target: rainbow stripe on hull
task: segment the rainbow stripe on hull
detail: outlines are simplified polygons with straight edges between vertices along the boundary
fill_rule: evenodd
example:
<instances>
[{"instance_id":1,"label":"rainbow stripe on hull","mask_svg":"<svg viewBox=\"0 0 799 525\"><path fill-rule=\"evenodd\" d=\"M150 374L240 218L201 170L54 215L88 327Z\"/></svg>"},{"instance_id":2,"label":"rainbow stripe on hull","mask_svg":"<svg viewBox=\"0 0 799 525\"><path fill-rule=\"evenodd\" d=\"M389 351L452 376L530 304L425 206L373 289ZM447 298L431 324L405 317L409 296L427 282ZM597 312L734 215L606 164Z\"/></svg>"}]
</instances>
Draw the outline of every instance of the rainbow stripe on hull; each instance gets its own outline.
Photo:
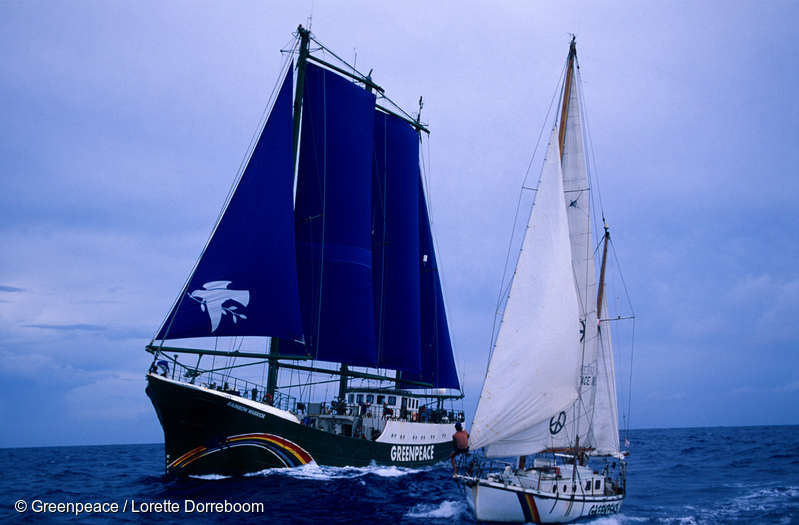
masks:
<instances>
[{"instance_id":1,"label":"rainbow stripe on hull","mask_svg":"<svg viewBox=\"0 0 799 525\"><path fill-rule=\"evenodd\" d=\"M285 467L295 467L304 465L313 461L311 455L298 445L281 437L270 434L260 433L250 433L227 437L216 444L211 446L200 446L190 451L168 464L168 469L182 469L194 462L213 454L223 452L230 449L240 447L254 447L266 451L274 456Z\"/></svg>"}]
</instances>

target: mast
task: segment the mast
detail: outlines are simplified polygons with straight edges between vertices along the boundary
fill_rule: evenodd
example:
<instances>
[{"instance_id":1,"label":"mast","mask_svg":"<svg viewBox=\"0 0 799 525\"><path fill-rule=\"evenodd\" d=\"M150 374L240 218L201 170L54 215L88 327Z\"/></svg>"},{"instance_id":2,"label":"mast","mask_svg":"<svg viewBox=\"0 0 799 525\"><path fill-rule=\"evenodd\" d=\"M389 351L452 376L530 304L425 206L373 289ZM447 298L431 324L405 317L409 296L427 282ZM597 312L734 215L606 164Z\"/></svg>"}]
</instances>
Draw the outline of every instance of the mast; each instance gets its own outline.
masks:
<instances>
[{"instance_id":1,"label":"mast","mask_svg":"<svg viewBox=\"0 0 799 525\"><path fill-rule=\"evenodd\" d=\"M300 47L297 65L297 77L294 103L293 126L293 151L294 167L296 168L298 153L299 155L299 138L304 85L309 54L310 36L310 31L303 28L300 24L297 30L300 41Z\"/></svg>"},{"instance_id":2,"label":"mast","mask_svg":"<svg viewBox=\"0 0 799 525\"><path fill-rule=\"evenodd\" d=\"M568 64L565 82L561 115L560 122L559 138L560 154L562 159L566 128L573 73L575 58L576 60L576 37L573 36L570 46L568 58Z\"/></svg>"},{"instance_id":3,"label":"mast","mask_svg":"<svg viewBox=\"0 0 799 525\"><path fill-rule=\"evenodd\" d=\"M598 282L597 312L598 316L601 315L604 296L604 284L608 245L610 237L608 225L605 222L604 229L603 252L601 266L599 284Z\"/></svg>"},{"instance_id":4,"label":"mast","mask_svg":"<svg viewBox=\"0 0 799 525\"><path fill-rule=\"evenodd\" d=\"M292 165L296 174L297 161L299 152L300 130L303 94L310 43L310 31L303 28L300 24L297 29L298 35L300 39L299 53L297 65L297 78L294 102L293 121L293 161ZM274 399L275 392L277 388L277 383L279 368L279 363L277 359L270 359L267 379L266 392ZM280 355L280 338L274 337L270 340L269 354L274 355Z\"/></svg>"}]
</instances>

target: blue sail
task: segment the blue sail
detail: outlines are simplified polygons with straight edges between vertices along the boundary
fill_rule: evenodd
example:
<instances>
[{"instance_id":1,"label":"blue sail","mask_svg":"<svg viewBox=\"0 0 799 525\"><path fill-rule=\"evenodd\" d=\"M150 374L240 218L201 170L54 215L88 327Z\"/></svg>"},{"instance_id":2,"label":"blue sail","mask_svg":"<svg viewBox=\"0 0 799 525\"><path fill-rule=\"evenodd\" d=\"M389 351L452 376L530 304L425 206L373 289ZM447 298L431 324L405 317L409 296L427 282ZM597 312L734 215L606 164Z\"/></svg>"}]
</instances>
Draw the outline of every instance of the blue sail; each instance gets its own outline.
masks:
<instances>
[{"instance_id":1,"label":"blue sail","mask_svg":"<svg viewBox=\"0 0 799 525\"><path fill-rule=\"evenodd\" d=\"M292 76L290 68L246 167L212 235L185 288L156 336L159 340L211 336L274 336L292 340L302 338L294 243L292 141Z\"/></svg>"},{"instance_id":2,"label":"blue sail","mask_svg":"<svg viewBox=\"0 0 799 525\"><path fill-rule=\"evenodd\" d=\"M306 349L315 359L361 366L375 366L377 362L372 290L371 231L371 182L375 95L331 72L309 63L304 90L301 140L295 211L299 284Z\"/></svg>"},{"instance_id":3,"label":"blue sail","mask_svg":"<svg viewBox=\"0 0 799 525\"><path fill-rule=\"evenodd\" d=\"M419 184L420 214L420 264L422 311L421 309L422 329L422 373L417 379L431 384L435 387L459 389L460 385L453 353L443 295L425 197L420 178ZM414 378L410 376L402 376L409 380Z\"/></svg>"},{"instance_id":4,"label":"blue sail","mask_svg":"<svg viewBox=\"0 0 799 525\"><path fill-rule=\"evenodd\" d=\"M377 111L375 119L374 159L372 197L373 201L372 253L379 362L380 367L418 374L421 370L421 332L419 256L419 138L413 127L397 117Z\"/></svg>"}]
</instances>

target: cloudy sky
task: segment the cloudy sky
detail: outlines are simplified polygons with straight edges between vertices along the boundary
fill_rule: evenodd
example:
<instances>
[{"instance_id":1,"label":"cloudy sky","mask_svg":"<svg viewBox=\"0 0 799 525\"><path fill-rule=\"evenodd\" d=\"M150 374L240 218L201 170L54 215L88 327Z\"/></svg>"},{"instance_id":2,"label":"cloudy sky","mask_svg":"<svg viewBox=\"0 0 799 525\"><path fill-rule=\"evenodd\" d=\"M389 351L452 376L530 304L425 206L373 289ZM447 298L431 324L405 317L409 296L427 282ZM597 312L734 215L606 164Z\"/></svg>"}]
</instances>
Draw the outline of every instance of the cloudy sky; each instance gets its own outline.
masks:
<instances>
[{"instance_id":1,"label":"cloudy sky","mask_svg":"<svg viewBox=\"0 0 799 525\"><path fill-rule=\"evenodd\" d=\"M425 100L423 119L430 125L429 158L430 196L459 366L465 379L467 415L473 413L487 359L496 302L516 203L566 57L570 34L576 34L587 109L604 206L636 316L630 424L633 428L738 425L799 424L799 357L796 329L799 312L799 147L799 104L793 90L799 78L799 3L787 1L412 1L103 1L7 0L0 3L0 446L22 446L160 442L163 438L154 412L144 393L144 376L151 359L144 349L165 316L207 238L267 102L295 27L312 17L311 29L321 42L372 75L397 103L414 112L420 94Z\"/></svg>"}]
</instances>

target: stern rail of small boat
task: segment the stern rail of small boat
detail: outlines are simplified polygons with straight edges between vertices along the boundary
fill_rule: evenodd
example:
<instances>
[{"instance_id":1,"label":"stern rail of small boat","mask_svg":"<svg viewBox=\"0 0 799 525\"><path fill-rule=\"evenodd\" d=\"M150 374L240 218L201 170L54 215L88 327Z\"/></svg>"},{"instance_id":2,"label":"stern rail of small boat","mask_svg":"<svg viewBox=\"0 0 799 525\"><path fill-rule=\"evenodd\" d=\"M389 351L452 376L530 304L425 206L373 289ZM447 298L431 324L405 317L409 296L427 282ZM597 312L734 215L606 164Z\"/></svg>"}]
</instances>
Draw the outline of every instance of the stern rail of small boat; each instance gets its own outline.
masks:
<instances>
[{"instance_id":1,"label":"stern rail of small boat","mask_svg":"<svg viewBox=\"0 0 799 525\"><path fill-rule=\"evenodd\" d=\"M614 458L601 456L591 458L590 465L575 465L573 460L560 454L546 457L538 456L534 458L533 466L529 468L517 469L514 459L501 459L487 458L480 453L470 454L459 457L455 479L469 487L482 482L494 483L545 492L552 492L562 494L576 494L585 496L625 494L626 466Z\"/></svg>"}]
</instances>

